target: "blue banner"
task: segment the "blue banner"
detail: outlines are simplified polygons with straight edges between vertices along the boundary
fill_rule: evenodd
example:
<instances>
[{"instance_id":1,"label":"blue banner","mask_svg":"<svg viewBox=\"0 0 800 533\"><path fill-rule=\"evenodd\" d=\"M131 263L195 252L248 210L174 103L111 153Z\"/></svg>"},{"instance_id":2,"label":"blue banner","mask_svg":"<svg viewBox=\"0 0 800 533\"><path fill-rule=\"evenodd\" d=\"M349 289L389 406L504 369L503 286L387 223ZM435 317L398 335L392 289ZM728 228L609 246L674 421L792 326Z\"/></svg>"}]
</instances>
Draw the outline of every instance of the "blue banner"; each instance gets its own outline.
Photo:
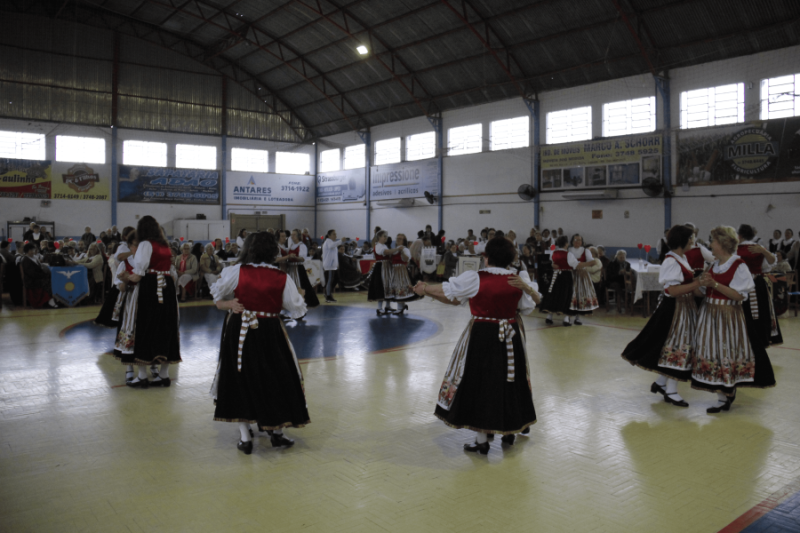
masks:
<instances>
[{"instance_id":1,"label":"blue banner","mask_svg":"<svg viewBox=\"0 0 800 533\"><path fill-rule=\"evenodd\" d=\"M119 202L126 202L202 204L205 205L220 205L220 183L219 172L215 170L183 169L119 165Z\"/></svg>"},{"instance_id":2,"label":"blue banner","mask_svg":"<svg viewBox=\"0 0 800 533\"><path fill-rule=\"evenodd\" d=\"M320 173L317 177L316 200L318 204L352 202L363 202L365 199L365 177L366 173L364 168Z\"/></svg>"},{"instance_id":3,"label":"blue banner","mask_svg":"<svg viewBox=\"0 0 800 533\"><path fill-rule=\"evenodd\" d=\"M69 267L50 267L52 295L58 301L72 308L83 299L89 295L88 272L87 267L80 265Z\"/></svg>"}]
</instances>

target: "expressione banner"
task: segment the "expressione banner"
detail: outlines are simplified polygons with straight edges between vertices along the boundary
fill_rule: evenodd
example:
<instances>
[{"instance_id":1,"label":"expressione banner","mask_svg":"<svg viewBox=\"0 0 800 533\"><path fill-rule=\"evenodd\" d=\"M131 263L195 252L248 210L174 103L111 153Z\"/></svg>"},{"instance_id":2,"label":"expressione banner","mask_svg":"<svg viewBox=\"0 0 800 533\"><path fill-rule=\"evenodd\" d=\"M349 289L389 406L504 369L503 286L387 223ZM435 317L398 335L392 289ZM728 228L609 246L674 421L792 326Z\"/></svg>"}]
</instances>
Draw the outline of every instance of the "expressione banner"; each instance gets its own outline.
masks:
<instances>
[{"instance_id":1,"label":"expressione banner","mask_svg":"<svg viewBox=\"0 0 800 533\"><path fill-rule=\"evenodd\" d=\"M438 178L439 173L438 160L434 159L370 167L370 200L379 200L413 198L423 197L426 191L434 195L439 195Z\"/></svg>"},{"instance_id":2,"label":"expressione banner","mask_svg":"<svg viewBox=\"0 0 800 533\"><path fill-rule=\"evenodd\" d=\"M51 161L15 159L8 159L2 158L0 162L0 197L7 198L50 199L52 186L51 178L52 170Z\"/></svg>"},{"instance_id":3,"label":"expressione banner","mask_svg":"<svg viewBox=\"0 0 800 533\"><path fill-rule=\"evenodd\" d=\"M800 116L737 125L681 131L678 135L678 159L677 184L712 185L739 183L759 183L800 180Z\"/></svg>"},{"instance_id":4,"label":"expressione banner","mask_svg":"<svg viewBox=\"0 0 800 533\"><path fill-rule=\"evenodd\" d=\"M257 205L261 206L278 205L314 206L314 177L307 175L294 175L230 171L226 173L226 202L230 205Z\"/></svg>"},{"instance_id":5,"label":"expressione banner","mask_svg":"<svg viewBox=\"0 0 800 533\"><path fill-rule=\"evenodd\" d=\"M317 177L316 200L317 204L353 202L365 201L366 172L364 168L321 173Z\"/></svg>"},{"instance_id":6,"label":"expressione banner","mask_svg":"<svg viewBox=\"0 0 800 533\"><path fill-rule=\"evenodd\" d=\"M219 172L215 170L181 169L139 166L119 165L119 202L126 202L202 204L207 205L220 205L220 187Z\"/></svg>"}]
</instances>

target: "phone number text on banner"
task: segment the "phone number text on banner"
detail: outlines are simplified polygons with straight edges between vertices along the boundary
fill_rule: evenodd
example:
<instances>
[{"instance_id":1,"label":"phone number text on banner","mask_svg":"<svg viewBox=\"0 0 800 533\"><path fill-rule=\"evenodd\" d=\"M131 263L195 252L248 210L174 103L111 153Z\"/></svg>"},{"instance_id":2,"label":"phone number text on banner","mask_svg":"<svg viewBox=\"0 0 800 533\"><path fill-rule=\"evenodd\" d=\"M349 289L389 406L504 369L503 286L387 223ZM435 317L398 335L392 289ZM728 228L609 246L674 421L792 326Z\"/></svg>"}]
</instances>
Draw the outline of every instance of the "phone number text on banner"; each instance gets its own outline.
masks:
<instances>
[{"instance_id":1,"label":"phone number text on banner","mask_svg":"<svg viewBox=\"0 0 800 533\"><path fill-rule=\"evenodd\" d=\"M182 169L119 165L119 202L126 202L203 204L206 205L220 205L220 185L219 172L215 170Z\"/></svg>"},{"instance_id":2,"label":"phone number text on banner","mask_svg":"<svg viewBox=\"0 0 800 533\"><path fill-rule=\"evenodd\" d=\"M365 198L365 168L340 171L320 173L317 177L316 200L318 204L331 203L358 202L359 201L363 202Z\"/></svg>"},{"instance_id":3,"label":"phone number text on banner","mask_svg":"<svg viewBox=\"0 0 800 533\"><path fill-rule=\"evenodd\" d=\"M307 175L294 175L229 171L226 175L226 186L227 202L231 205L256 205L260 206L277 205L292 205L314 207L314 177Z\"/></svg>"},{"instance_id":4,"label":"phone number text on banner","mask_svg":"<svg viewBox=\"0 0 800 533\"><path fill-rule=\"evenodd\" d=\"M20 159L8 159L2 158L0 162L0 196L1 198L51 199L52 183L51 179L52 169L51 161L28 160Z\"/></svg>"},{"instance_id":5,"label":"phone number text on banner","mask_svg":"<svg viewBox=\"0 0 800 533\"><path fill-rule=\"evenodd\" d=\"M651 135L641 135L593 141L589 141L543 146L541 152L541 169L548 169L583 166L616 164L638 162L642 156L662 155L662 134L653 134Z\"/></svg>"}]
</instances>

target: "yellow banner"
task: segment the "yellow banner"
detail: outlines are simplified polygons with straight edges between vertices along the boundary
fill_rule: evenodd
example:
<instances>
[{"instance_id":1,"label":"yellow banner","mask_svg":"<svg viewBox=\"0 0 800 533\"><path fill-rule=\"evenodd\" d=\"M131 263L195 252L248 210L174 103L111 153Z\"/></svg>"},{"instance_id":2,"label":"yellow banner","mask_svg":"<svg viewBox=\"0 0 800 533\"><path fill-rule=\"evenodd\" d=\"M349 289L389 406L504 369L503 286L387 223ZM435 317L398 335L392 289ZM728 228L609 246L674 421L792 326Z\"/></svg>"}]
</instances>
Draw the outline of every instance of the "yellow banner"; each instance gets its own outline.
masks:
<instances>
[{"instance_id":1,"label":"yellow banner","mask_svg":"<svg viewBox=\"0 0 800 533\"><path fill-rule=\"evenodd\" d=\"M615 164L638 163L643 156L662 155L662 134L649 134L626 137L543 146L541 150L541 166L543 170L552 169Z\"/></svg>"},{"instance_id":2,"label":"yellow banner","mask_svg":"<svg viewBox=\"0 0 800 533\"><path fill-rule=\"evenodd\" d=\"M51 199L51 161L46 161L15 159L0 159L0 196L1 198Z\"/></svg>"},{"instance_id":3,"label":"yellow banner","mask_svg":"<svg viewBox=\"0 0 800 533\"><path fill-rule=\"evenodd\" d=\"M52 184L52 199L81 200L97 200L110 201L109 177L103 176L90 165L79 163L75 163L58 173L54 173Z\"/></svg>"}]
</instances>

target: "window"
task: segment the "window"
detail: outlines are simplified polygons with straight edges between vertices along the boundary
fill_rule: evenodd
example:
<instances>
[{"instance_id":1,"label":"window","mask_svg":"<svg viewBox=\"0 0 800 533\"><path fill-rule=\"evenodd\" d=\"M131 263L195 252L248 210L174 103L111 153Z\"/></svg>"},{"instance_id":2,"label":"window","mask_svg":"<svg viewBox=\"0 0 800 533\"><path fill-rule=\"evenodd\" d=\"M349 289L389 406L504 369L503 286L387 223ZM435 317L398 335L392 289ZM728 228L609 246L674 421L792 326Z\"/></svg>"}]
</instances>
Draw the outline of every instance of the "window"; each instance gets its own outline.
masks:
<instances>
[{"instance_id":1,"label":"window","mask_svg":"<svg viewBox=\"0 0 800 533\"><path fill-rule=\"evenodd\" d=\"M264 173L268 172L268 150L263 150L236 148L232 148L231 153L231 171L256 172L260 172Z\"/></svg>"},{"instance_id":2,"label":"window","mask_svg":"<svg viewBox=\"0 0 800 533\"><path fill-rule=\"evenodd\" d=\"M60 135L56 137L56 160L62 162L92 163L105 164L105 140L100 138L65 136Z\"/></svg>"},{"instance_id":3,"label":"window","mask_svg":"<svg viewBox=\"0 0 800 533\"><path fill-rule=\"evenodd\" d=\"M522 116L515 118L495 121L490 124L490 147L491 151L524 147L529 147L529 116Z\"/></svg>"},{"instance_id":4,"label":"window","mask_svg":"<svg viewBox=\"0 0 800 533\"><path fill-rule=\"evenodd\" d=\"M176 168L189 168L215 170L217 167L216 147L212 146L190 145L177 144L176 147Z\"/></svg>"},{"instance_id":5,"label":"window","mask_svg":"<svg viewBox=\"0 0 800 533\"><path fill-rule=\"evenodd\" d=\"M365 164L366 154L365 150L366 146L365 144L358 144L356 145L345 147L344 158L344 169L351 169L364 168Z\"/></svg>"},{"instance_id":6,"label":"window","mask_svg":"<svg viewBox=\"0 0 800 533\"><path fill-rule=\"evenodd\" d=\"M41 134L7 131L0 131L0 157L19 159L42 160L46 159L45 138L45 134Z\"/></svg>"},{"instance_id":7,"label":"window","mask_svg":"<svg viewBox=\"0 0 800 533\"><path fill-rule=\"evenodd\" d=\"M401 160L401 139L399 138L388 139L375 142L375 165L379 165L395 163L399 163Z\"/></svg>"},{"instance_id":8,"label":"window","mask_svg":"<svg viewBox=\"0 0 800 533\"><path fill-rule=\"evenodd\" d=\"M474 153L478 153L482 151L482 123L448 129L448 155L451 156Z\"/></svg>"},{"instance_id":9,"label":"window","mask_svg":"<svg viewBox=\"0 0 800 533\"><path fill-rule=\"evenodd\" d=\"M331 149L320 152L319 172L328 172L340 170L341 157L341 153L340 149Z\"/></svg>"},{"instance_id":10,"label":"window","mask_svg":"<svg viewBox=\"0 0 800 533\"><path fill-rule=\"evenodd\" d=\"M644 133L656 130L656 109L655 96L603 104L603 136L606 137Z\"/></svg>"},{"instance_id":11,"label":"window","mask_svg":"<svg viewBox=\"0 0 800 533\"><path fill-rule=\"evenodd\" d=\"M158 167L166 167L167 163L167 144L165 143L131 140L123 141L123 164L128 165L134 165Z\"/></svg>"},{"instance_id":12,"label":"window","mask_svg":"<svg viewBox=\"0 0 800 533\"><path fill-rule=\"evenodd\" d=\"M412 161L426 159L435 157L436 153L436 136L435 132L428 132L424 133L412 135L406 137L406 161Z\"/></svg>"},{"instance_id":13,"label":"window","mask_svg":"<svg viewBox=\"0 0 800 533\"><path fill-rule=\"evenodd\" d=\"M744 122L744 83L728 85L682 92L680 96L681 122L681 129L704 127Z\"/></svg>"},{"instance_id":14,"label":"window","mask_svg":"<svg viewBox=\"0 0 800 533\"><path fill-rule=\"evenodd\" d=\"M761 106L760 119L772 119L796 116L800 115L800 74L796 74L761 80Z\"/></svg>"},{"instance_id":15,"label":"window","mask_svg":"<svg viewBox=\"0 0 800 533\"><path fill-rule=\"evenodd\" d=\"M276 152L276 172L283 174L306 174L310 172L310 155L305 153L285 152Z\"/></svg>"},{"instance_id":16,"label":"window","mask_svg":"<svg viewBox=\"0 0 800 533\"><path fill-rule=\"evenodd\" d=\"M547 129L546 130L546 144L552 144L588 140L592 139L592 111L591 106L577 108L547 113L546 118Z\"/></svg>"}]
</instances>

